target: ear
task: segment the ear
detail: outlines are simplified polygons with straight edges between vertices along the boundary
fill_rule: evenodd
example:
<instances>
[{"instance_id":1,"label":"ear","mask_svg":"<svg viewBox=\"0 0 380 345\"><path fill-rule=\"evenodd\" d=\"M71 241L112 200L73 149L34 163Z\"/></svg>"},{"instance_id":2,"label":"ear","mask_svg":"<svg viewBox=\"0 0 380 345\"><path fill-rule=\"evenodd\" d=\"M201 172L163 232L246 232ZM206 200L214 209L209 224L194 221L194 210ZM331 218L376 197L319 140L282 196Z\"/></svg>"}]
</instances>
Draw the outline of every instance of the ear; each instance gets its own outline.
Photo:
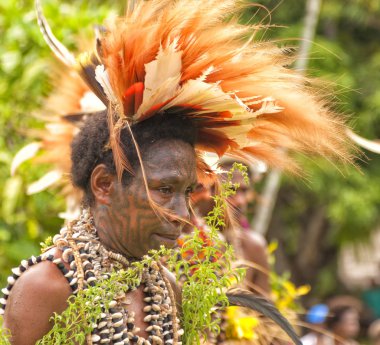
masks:
<instances>
[{"instance_id":1,"label":"ear","mask_svg":"<svg viewBox=\"0 0 380 345\"><path fill-rule=\"evenodd\" d=\"M101 164L96 166L92 172L91 177L91 189L95 199L96 203L110 205L110 196L113 192L115 180L115 176L109 172L107 168L104 164Z\"/></svg>"}]
</instances>

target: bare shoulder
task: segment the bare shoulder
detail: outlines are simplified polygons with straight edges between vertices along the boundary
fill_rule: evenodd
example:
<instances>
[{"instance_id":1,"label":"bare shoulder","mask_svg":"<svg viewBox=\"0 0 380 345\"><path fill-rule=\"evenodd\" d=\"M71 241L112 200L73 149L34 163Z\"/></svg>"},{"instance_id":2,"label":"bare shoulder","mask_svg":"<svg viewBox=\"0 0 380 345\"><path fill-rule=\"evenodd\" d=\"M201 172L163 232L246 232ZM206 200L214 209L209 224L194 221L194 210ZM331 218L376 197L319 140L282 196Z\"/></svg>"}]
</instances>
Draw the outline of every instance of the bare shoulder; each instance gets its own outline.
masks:
<instances>
[{"instance_id":1,"label":"bare shoulder","mask_svg":"<svg viewBox=\"0 0 380 345\"><path fill-rule=\"evenodd\" d=\"M267 244L267 242L265 238L261 235L253 231L247 230L238 230L238 235L241 240L242 246L245 247L253 248L261 250L266 250Z\"/></svg>"},{"instance_id":2,"label":"bare shoulder","mask_svg":"<svg viewBox=\"0 0 380 345\"><path fill-rule=\"evenodd\" d=\"M255 269L251 268L247 269L246 281L250 290L260 293L261 295L268 296L270 292L269 275L268 277L269 265L267 250L267 244L264 238L260 235L251 231L239 230L239 236L244 259L249 261L256 265Z\"/></svg>"},{"instance_id":3,"label":"bare shoulder","mask_svg":"<svg viewBox=\"0 0 380 345\"><path fill-rule=\"evenodd\" d=\"M237 231L240 241L241 249L242 249L244 258L262 266L265 270L268 266L268 262L267 245L265 238L259 234L255 233L251 231L242 230Z\"/></svg>"},{"instance_id":4,"label":"bare shoulder","mask_svg":"<svg viewBox=\"0 0 380 345\"><path fill-rule=\"evenodd\" d=\"M48 261L44 261L34 265L25 271L16 281L11 290L8 298L4 316L4 327L9 329L12 336L11 340L13 345L26 345L33 344L45 334L49 331L52 325L49 320L55 312L60 313L67 308L67 300L71 294L71 289L66 279L53 262ZM59 255L59 253L54 254Z\"/></svg>"}]
</instances>

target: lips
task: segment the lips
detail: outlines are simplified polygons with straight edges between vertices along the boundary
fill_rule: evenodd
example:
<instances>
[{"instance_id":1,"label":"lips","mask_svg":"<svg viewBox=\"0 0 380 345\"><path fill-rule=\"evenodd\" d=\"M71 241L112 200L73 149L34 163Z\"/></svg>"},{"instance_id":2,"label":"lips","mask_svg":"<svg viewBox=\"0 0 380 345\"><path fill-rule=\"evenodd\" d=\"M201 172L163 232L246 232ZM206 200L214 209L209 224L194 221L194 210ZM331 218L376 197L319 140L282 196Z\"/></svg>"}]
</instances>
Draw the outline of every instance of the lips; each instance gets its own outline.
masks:
<instances>
[{"instance_id":1,"label":"lips","mask_svg":"<svg viewBox=\"0 0 380 345\"><path fill-rule=\"evenodd\" d=\"M160 245L164 245L166 247L171 248L177 245L177 239L179 238L180 234L179 232L174 232L176 233L156 233L153 235Z\"/></svg>"},{"instance_id":2,"label":"lips","mask_svg":"<svg viewBox=\"0 0 380 345\"><path fill-rule=\"evenodd\" d=\"M166 238L173 240L177 240L180 235L181 234L157 234L158 236Z\"/></svg>"}]
</instances>

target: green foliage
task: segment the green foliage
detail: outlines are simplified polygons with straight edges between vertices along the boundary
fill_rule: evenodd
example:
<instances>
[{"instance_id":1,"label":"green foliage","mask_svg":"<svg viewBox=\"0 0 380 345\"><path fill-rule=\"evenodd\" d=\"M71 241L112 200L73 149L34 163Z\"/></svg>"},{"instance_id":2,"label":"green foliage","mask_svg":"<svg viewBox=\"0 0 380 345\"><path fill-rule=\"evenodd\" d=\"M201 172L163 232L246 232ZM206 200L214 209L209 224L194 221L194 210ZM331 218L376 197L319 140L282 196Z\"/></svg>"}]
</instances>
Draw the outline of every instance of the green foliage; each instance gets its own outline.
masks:
<instances>
[{"instance_id":1,"label":"green foliage","mask_svg":"<svg viewBox=\"0 0 380 345\"><path fill-rule=\"evenodd\" d=\"M228 173L226 181L222 184L221 193L213 197L215 204L214 208L205 218L209 231L205 240L199 229L195 229L194 233L186 239L180 251L182 257L186 257L190 251L192 255L190 260L182 260L176 261L176 259L170 261L171 266L176 268L177 276L183 273L186 277L182 290L182 307L183 313L182 326L184 330L183 342L185 345L200 344L202 338L206 339L209 332L216 334L220 332L219 326L220 318L215 306L224 307L228 306L228 301L225 293L226 289L237 281L241 281L245 273L245 269L232 269L230 265L234 257L232 247L220 239L219 232L225 225L226 199L234 194L239 185L231 182L234 171L240 171L247 180L247 167L241 164L235 163Z\"/></svg>"},{"instance_id":2,"label":"green foliage","mask_svg":"<svg viewBox=\"0 0 380 345\"><path fill-rule=\"evenodd\" d=\"M50 236L48 236L45 241L40 243L41 248L41 252L45 252L46 251L52 246L53 246L53 238Z\"/></svg>"},{"instance_id":3,"label":"green foliage","mask_svg":"<svg viewBox=\"0 0 380 345\"><path fill-rule=\"evenodd\" d=\"M62 221L57 217L58 213L65 209L65 201L53 190L30 196L26 195L27 186L45 174L49 167L37 168L28 161L20 167L18 175L10 177L10 169L12 158L21 147L34 140L27 135L28 130L41 128L43 124L33 116L41 106L43 99L50 91L54 68L52 56L40 33L34 11L34 0L8 0L0 2L0 30L1 34L0 57L0 202L0 285L4 285L11 266L16 266L22 258L35 254L39 251L39 242L60 228ZM42 1L46 16L56 36L71 49L75 49L76 43L74 39L78 32L92 33L93 24L102 22L106 15L110 14L109 9L111 5L99 0L66 2L49 0ZM113 5L113 11L118 12L118 8Z\"/></svg>"},{"instance_id":4,"label":"green foliage","mask_svg":"<svg viewBox=\"0 0 380 345\"><path fill-rule=\"evenodd\" d=\"M293 278L300 284L307 282L312 284L319 298L335 293L339 293L342 286L336 278L336 264L332 263L327 264L326 259L335 260L339 247L348 242L366 241L379 224L380 194L380 155L364 152L368 157L357 161L360 171L353 166L337 169L336 164L311 157L299 157L306 177L304 180L287 176L283 178L278 201L273 218L273 226L270 230L270 239L277 238L285 249L282 253L283 260L277 265L277 269L291 270ZM379 63L380 9L378 0L323 1L315 38L308 63L307 75L322 77L322 84L328 91L328 95L337 94L333 100L335 109L344 113L354 129L358 134L370 139L380 139L380 69ZM301 37L305 13L306 1L291 0L287 1L266 0L257 2L271 9L278 7L271 13L270 21L274 26L266 31L265 39L282 40L286 37ZM313 229L312 223L314 218L319 212L323 212L322 235L312 248L315 253L309 265L298 266L302 260L299 256ZM257 16L261 19L267 15L263 10ZM299 46L299 41L287 41L292 45Z\"/></svg>"},{"instance_id":5,"label":"green foliage","mask_svg":"<svg viewBox=\"0 0 380 345\"><path fill-rule=\"evenodd\" d=\"M1 316L0 318L0 345L10 345L9 336L9 332L5 329L2 326L2 324L3 320Z\"/></svg>"}]
</instances>

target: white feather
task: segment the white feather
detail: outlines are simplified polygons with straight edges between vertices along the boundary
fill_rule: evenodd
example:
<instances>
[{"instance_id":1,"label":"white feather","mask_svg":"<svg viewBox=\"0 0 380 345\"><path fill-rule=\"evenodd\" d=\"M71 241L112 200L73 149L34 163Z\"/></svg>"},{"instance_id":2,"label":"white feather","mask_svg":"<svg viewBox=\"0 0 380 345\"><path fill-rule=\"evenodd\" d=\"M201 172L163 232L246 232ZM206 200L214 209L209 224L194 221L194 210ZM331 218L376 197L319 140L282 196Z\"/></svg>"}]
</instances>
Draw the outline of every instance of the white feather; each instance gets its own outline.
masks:
<instances>
[{"instance_id":1,"label":"white feather","mask_svg":"<svg viewBox=\"0 0 380 345\"><path fill-rule=\"evenodd\" d=\"M144 86L143 101L137 112L137 119L154 105L162 102L174 97L178 90L181 76L182 62L181 58L182 56L182 52L177 50L177 40L175 40L165 48L160 47L156 59L145 65L146 77L145 75Z\"/></svg>"},{"instance_id":2,"label":"white feather","mask_svg":"<svg viewBox=\"0 0 380 345\"><path fill-rule=\"evenodd\" d=\"M33 142L29 144L20 149L15 156L12 162L11 167L11 175L13 176L20 165L24 162L34 157L37 153L41 147L41 143L35 142Z\"/></svg>"},{"instance_id":3,"label":"white feather","mask_svg":"<svg viewBox=\"0 0 380 345\"><path fill-rule=\"evenodd\" d=\"M44 190L57 182L61 179L63 174L61 171L57 170L53 170L47 173L38 180L35 182L29 185L27 189L27 194L30 195L38 193Z\"/></svg>"},{"instance_id":4,"label":"white feather","mask_svg":"<svg viewBox=\"0 0 380 345\"><path fill-rule=\"evenodd\" d=\"M116 95L115 95L111 86L109 78L108 73L105 69L104 65L98 65L95 69L95 78L99 83L102 87L108 99L112 104L116 104L118 103Z\"/></svg>"},{"instance_id":5,"label":"white feather","mask_svg":"<svg viewBox=\"0 0 380 345\"><path fill-rule=\"evenodd\" d=\"M106 108L102 101L91 91L87 91L80 100L80 103L81 111L88 112L92 112L105 110Z\"/></svg>"},{"instance_id":6,"label":"white feather","mask_svg":"<svg viewBox=\"0 0 380 345\"><path fill-rule=\"evenodd\" d=\"M362 137L347 129L346 131L348 136L357 144L362 147L370 151L375 153L380 154L380 143L378 142L369 140Z\"/></svg>"}]
</instances>

